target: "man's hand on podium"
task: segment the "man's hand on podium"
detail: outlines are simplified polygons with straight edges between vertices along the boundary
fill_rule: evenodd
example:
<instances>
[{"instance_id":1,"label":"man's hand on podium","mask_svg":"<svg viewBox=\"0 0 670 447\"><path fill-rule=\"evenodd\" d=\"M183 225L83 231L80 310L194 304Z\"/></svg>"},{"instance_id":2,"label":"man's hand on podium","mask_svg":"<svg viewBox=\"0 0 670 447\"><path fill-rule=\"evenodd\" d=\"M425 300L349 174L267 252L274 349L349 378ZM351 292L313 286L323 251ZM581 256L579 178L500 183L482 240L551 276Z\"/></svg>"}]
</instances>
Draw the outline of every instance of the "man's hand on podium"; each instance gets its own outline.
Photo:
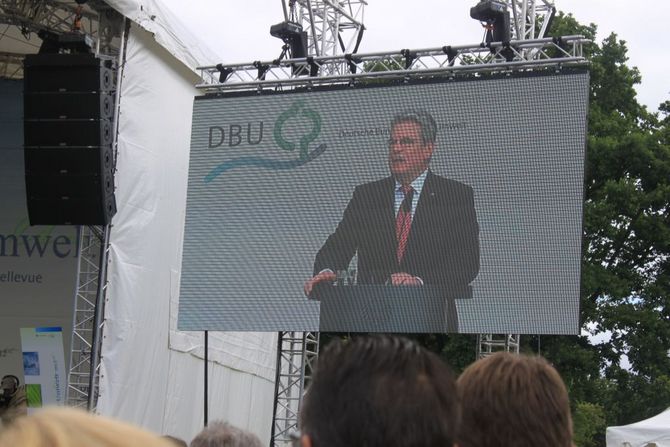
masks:
<instances>
[{"instance_id":1,"label":"man's hand on podium","mask_svg":"<svg viewBox=\"0 0 670 447\"><path fill-rule=\"evenodd\" d=\"M391 275L391 284L394 286L422 286L423 282L421 278L409 274L404 272L398 272L400 273L395 273Z\"/></svg>"},{"instance_id":2,"label":"man's hand on podium","mask_svg":"<svg viewBox=\"0 0 670 447\"><path fill-rule=\"evenodd\" d=\"M328 282L332 283L336 281L337 277L334 271L328 270L324 270L311 278L305 282L304 287L304 292L307 297L310 296L315 286L323 282Z\"/></svg>"}]
</instances>

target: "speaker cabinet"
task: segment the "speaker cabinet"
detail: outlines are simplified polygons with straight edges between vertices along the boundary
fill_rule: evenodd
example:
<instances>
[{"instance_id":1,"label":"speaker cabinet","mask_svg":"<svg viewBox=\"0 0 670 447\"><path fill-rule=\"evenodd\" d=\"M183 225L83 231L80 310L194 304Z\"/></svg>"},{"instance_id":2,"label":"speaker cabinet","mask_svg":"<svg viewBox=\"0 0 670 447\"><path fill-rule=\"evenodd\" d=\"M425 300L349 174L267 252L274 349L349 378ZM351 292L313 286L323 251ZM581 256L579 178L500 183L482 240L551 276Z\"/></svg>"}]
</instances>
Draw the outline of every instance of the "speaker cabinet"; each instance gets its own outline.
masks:
<instances>
[{"instance_id":1,"label":"speaker cabinet","mask_svg":"<svg viewBox=\"0 0 670 447\"><path fill-rule=\"evenodd\" d=\"M115 69L113 64L88 54L40 54L27 56L24 65L24 150L26 186L29 217L31 225L55 224L107 225L116 211L114 191L114 164L113 155Z\"/></svg>"},{"instance_id":2,"label":"speaker cabinet","mask_svg":"<svg viewBox=\"0 0 670 447\"><path fill-rule=\"evenodd\" d=\"M113 91L115 87L115 80L116 66L113 60L102 60L91 54L37 54L35 55L27 55L24 61L24 90L31 92L82 92Z\"/></svg>"}]
</instances>

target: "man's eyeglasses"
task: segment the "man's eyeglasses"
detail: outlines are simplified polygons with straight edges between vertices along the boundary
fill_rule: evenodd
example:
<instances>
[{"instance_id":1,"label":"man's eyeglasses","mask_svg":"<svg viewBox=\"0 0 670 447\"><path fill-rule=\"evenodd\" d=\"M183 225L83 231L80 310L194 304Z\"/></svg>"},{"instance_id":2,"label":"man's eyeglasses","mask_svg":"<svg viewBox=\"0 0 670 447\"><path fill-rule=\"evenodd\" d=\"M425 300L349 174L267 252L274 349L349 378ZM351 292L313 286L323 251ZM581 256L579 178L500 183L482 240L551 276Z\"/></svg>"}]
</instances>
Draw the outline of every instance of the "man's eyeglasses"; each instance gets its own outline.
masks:
<instances>
[{"instance_id":1,"label":"man's eyeglasses","mask_svg":"<svg viewBox=\"0 0 670 447\"><path fill-rule=\"evenodd\" d=\"M411 146L417 144L420 140L415 139L406 137L404 138L400 138L396 139L392 138L388 140L388 145L391 146Z\"/></svg>"}]
</instances>

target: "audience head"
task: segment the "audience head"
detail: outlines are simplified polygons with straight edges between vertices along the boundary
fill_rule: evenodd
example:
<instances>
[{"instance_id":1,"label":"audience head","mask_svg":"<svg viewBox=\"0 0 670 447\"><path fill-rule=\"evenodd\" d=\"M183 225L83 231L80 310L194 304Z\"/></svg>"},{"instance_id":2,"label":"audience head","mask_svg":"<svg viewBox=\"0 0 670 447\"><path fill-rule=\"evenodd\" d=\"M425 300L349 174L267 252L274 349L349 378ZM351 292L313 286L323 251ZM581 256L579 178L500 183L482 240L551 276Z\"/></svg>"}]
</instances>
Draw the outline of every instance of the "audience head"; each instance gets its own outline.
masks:
<instances>
[{"instance_id":1,"label":"audience head","mask_svg":"<svg viewBox=\"0 0 670 447\"><path fill-rule=\"evenodd\" d=\"M462 412L462 422L458 441L459 447L535 447L539 446L556 447L570 447L572 443L572 423L567 390L558 372L543 358L501 352L477 361L466 369L458 379L457 383Z\"/></svg>"},{"instance_id":2,"label":"audience head","mask_svg":"<svg viewBox=\"0 0 670 447\"><path fill-rule=\"evenodd\" d=\"M42 410L28 416L18 418L0 432L0 447L91 447L171 447L170 442L154 434L128 424L70 408L59 407Z\"/></svg>"},{"instance_id":3,"label":"audience head","mask_svg":"<svg viewBox=\"0 0 670 447\"><path fill-rule=\"evenodd\" d=\"M458 406L455 382L448 366L435 355L409 340L390 336L375 336L332 342L320 354L316 371L303 401L301 415L302 447L348 447L355 446L378 447L405 447L450 446L454 443L458 422Z\"/></svg>"},{"instance_id":4,"label":"audience head","mask_svg":"<svg viewBox=\"0 0 670 447\"><path fill-rule=\"evenodd\" d=\"M191 442L190 447L263 447L259 438L254 434L231 425L223 421L214 421L202 430Z\"/></svg>"},{"instance_id":5,"label":"audience head","mask_svg":"<svg viewBox=\"0 0 670 447\"><path fill-rule=\"evenodd\" d=\"M162 438L168 440L171 444L174 447L188 447L188 445L184 440L174 436L170 435L163 435Z\"/></svg>"},{"instance_id":6,"label":"audience head","mask_svg":"<svg viewBox=\"0 0 670 447\"><path fill-rule=\"evenodd\" d=\"M7 394L11 394L15 393L18 388L19 388L20 382L17 376L10 374L3 376L0 382L0 392L3 392Z\"/></svg>"}]
</instances>

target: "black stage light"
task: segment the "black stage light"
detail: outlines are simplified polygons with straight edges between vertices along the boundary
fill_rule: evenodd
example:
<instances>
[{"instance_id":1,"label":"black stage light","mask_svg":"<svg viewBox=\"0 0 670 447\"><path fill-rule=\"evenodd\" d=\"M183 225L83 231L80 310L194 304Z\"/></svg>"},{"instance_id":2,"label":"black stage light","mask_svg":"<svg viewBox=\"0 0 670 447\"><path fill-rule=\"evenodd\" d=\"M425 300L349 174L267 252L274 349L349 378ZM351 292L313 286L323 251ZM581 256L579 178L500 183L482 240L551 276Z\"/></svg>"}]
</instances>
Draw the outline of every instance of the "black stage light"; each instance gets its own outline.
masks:
<instances>
[{"instance_id":1,"label":"black stage light","mask_svg":"<svg viewBox=\"0 0 670 447\"><path fill-rule=\"evenodd\" d=\"M54 54L59 53L60 48L59 39L59 35L53 32L42 29L44 30L38 30L37 35L42 41L41 45L38 52L40 54Z\"/></svg>"},{"instance_id":2,"label":"black stage light","mask_svg":"<svg viewBox=\"0 0 670 447\"><path fill-rule=\"evenodd\" d=\"M289 46L291 58L303 58L307 56L307 33L303 31L302 25L294 22L286 21L271 26L270 33L272 36L280 39Z\"/></svg>"},{"instance_id":3,"label":"black stage light","mask_svg":"<svg viewBox=\"0 0 670 447\"><path fill-rule=\"evenodd\" d=\"M225 83L226 81L233 72L234 70L231 68L224 67L223 64L218 64L217 63L216 68L219 72L219 83Z\"/></svg>"},{"instance_id":4,"label":"black stage light","mask_svg":"<svg viewBox=\"0 0 670 447\"><path fill-rule=\"evenodd\" d=\"M509 43L511 30L510 21L510 15L505 2L494 0L483 0L469 10L472 18L481 22L485 22L487 30L485 40L487 43L492 42L500 42Z\"/></svg>"}]
</instances>

